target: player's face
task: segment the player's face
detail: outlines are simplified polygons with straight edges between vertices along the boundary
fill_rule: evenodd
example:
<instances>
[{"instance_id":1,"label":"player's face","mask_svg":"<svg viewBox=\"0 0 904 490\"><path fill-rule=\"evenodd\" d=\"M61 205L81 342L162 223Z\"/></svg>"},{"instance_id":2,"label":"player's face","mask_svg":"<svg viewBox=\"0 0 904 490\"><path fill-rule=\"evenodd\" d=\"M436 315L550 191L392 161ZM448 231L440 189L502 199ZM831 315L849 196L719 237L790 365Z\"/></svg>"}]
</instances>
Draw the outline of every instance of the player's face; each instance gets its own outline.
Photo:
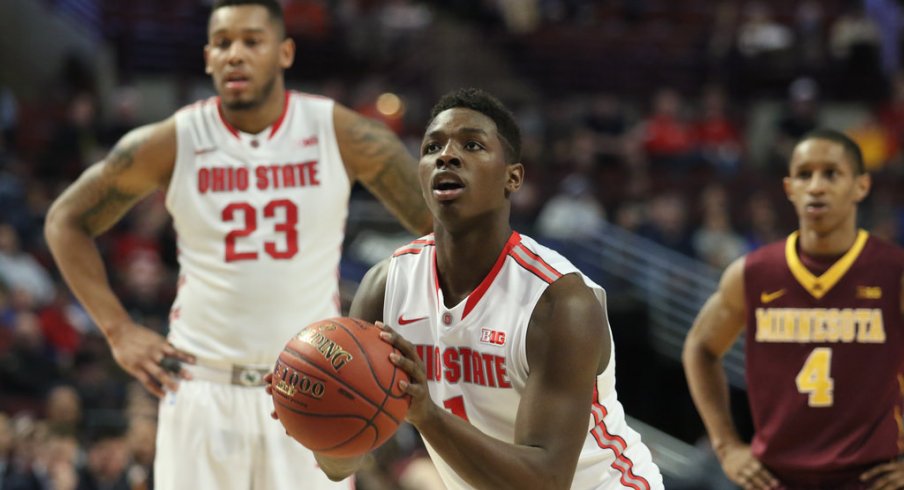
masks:
<instances>
[{"instance_id":1,"label":"player's face","mask_svg":"<svg viewBox=\"0 0 904 490\"><path fill-rule=\"evenodd\" d=\"M832 141L821 139L810 139L798 144L791 157L789 176L784 179L785 192L795 208L801 224L817 232L826 233L834 230L841 226L855 226L857 205L868 195L870 184L869 174L856 175L852 164L842 145Z\"/></svg>"},{"instance_id":2,"label":"player's face","mask_svg":"<svg viewBox=\"0 0 904 490\"><path fill-rule=\"evenodd\" d=\"M472 219L491 216L505 211L504 219L508 219L508 196L520 187L523 177L523 166L519 163L506 163L503 144L493 120L479 112L463 108L454 108L441 112L428 126L421 147L419 177L422 191L429 208L438 221L444 224L447 229L455 227L455 223L466 224Z\"/></svg>"},{"instance_id":3,"label":"player's face","mask_svg":"<svg viewBox=\"0 0 904 490\"><path fill-rule=\"evenodd\" d=\"M294 45L291 39L284 38L279 27L271 18L266 8L256 5L241 5L217 8L212 14L209 23L208 42L204 50L207 73L212 76L215 87L226 107L233 110L246 110L258 107L271 95L276 82L284 70L291 66L294 58Z\"/></svg>"}]
</instances>

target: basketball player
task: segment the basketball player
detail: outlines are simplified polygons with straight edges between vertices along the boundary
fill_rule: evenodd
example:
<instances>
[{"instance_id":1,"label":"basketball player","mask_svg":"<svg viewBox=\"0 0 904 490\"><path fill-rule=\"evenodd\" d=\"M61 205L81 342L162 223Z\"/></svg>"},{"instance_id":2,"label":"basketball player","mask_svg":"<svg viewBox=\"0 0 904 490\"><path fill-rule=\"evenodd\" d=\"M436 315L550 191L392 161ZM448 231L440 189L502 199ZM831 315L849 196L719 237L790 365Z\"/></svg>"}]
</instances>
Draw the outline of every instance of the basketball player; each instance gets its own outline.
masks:
<instances>
[{"instance_id":1,"label":"basketball player","mask_svg":"<svg viewBox=\"0 0 904 490\"><path fill-rule=\"evenodd\" d=\"M188 106L164 121L136 129L125 136L104 160L89 169L54 204L47 218L46 236L62 274L107 338L117 362L156 395L165 396L160 406L155 479L159 488L242 489L336 488L315 467L313 456L286 437L268 418L272 403L259 387L287 339L309 322L339 314L337 274L351 185L356 180L366 185L409 229L422 233L430 230L431 220L416 187L415 162L391 131L325 98L286 91L283 72L293 64L295 45L285 34L281 8L276 0L217 0L212 7L205 50L206 70L220 96ZM180 270L178 295L172 308L169 340L132 321L110 287L93 238L111 227L141 198L158 189L166 189L166 204L178 235ZM172 358L182 362L182 368L161 361Z\"/></svg>"},{"instance_id":2,"label":"basketball player","mask_svg":"<svg viewBox=\"0 0 904 490\"><path fill-rule=\"evenodd\" d=\"M480 90L468 89L445 95L434 108L423 142L419 170L421 189L434 218L435 233L412 242L369 271L358 290L350 315L394 325L381 334L402 352L391 360L410 375L412 382L399 385L413 400L407 419L419 430L448 489L473 488L501 489L559 488L644 490L663 487L661 476L640 436L626 425L623 410L616 397L612 340L607 321L604 291L582 274L561 255L510 229L510 196L523 184L524 168L520 161L520 132L510 112L496 99ZM342 478L360 465L363 459L318 457L323 470L334 478Z\"/></svg>"},{"instance_id":3,"label":"basketball player","mask_svg":"<svg viewBox=\"0 0 904 490\"><path fill-rule=\"evenodd\" d=\"M868 194L871 183L857 145L844 134L830 130L817 130L804 137L793 150L784 189L798 216L799 229L783 241L768 245L734 262L726 269L717 292L704 304L685 342L683 360L692 395L704 422L715 451L728 478L745 488L859 488L904 489L904 426L901 419L904 406L904 250L857 229L857 206ZM728 391L721 360L740 333L745 330L747 390L756 434L749 445L741 440L730 417Z\"/></svg>"}]
</instances>

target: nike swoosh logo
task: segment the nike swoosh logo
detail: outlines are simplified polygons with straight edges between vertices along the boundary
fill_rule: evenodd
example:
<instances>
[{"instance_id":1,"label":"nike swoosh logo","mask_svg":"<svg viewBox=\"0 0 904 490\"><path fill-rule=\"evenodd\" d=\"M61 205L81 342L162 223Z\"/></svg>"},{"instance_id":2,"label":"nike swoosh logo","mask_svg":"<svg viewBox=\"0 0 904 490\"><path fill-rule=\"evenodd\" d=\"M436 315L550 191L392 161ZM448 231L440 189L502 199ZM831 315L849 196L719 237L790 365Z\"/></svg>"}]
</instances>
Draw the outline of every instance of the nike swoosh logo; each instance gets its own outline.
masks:
<instances>
[{"instance_id":1,"label":"nike swoosh logo","mask_svg":"<svg viewBox=\"0 0 904 490\"><path fill-rule=\"evenodd\" d=\"M405 325L428 319L426 318L429 318L425 316L423 317L414 318L410 319L405 319L401 314L398 319L398 323L400 326Z\"/></svg>"},{"instance_id":2,"label":"nike swoosh logo","mask_svg":"<svg viewBox=\"0 0 904 490\"><path fill-rule=\"evenodd\" d=\"M781 288L780 290L773 292L769 293L765 292L762 292L760 297L761 303L766 304L771 302L777 299L785 294L786 290Z\"/></svg>"}]
</instances>

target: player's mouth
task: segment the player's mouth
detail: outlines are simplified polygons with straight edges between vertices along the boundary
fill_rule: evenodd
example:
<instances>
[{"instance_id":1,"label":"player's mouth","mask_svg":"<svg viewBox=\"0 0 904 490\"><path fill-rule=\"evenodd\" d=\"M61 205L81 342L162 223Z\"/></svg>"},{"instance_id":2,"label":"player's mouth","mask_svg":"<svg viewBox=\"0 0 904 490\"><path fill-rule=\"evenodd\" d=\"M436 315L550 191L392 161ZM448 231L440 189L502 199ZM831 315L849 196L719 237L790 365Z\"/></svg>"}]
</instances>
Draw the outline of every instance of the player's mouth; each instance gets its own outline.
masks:
<instances>
[{"instance_id":1,"label":"player's mouth","mask_svg":"<svg viewBox=\"0 0 904 490\"><path fill-rule=\"evenodd\" d=\"M821 216L828 212L829 208L827 204L822 202L810 202L805 205L805 211L807 215L814 216Z\"/></svg>"},{"instance_id":2,"label":"player's mouth","mask_svg":"<svg viewBox=\"0 0 904 490\"><path fill-rule=\"evenodd\" d=\"M229 73L224 78L224 85L226 89L231 90L238 91L246 89L250 84L250 78L246 75L239 73Z\"/></svg>"},{"instance_id":3,"label":"player's mouth","mask_svg":"<svg viewBox=\"0 0 904 490\"><path fill-rule=\"evenodd\" d=\"M449 172L442 172L434 175L432 182L432 188L434 197L439 201L448 201L456 199L464 192L465 186L461 180L456 174Z\"/></svg>"}]
</instances>

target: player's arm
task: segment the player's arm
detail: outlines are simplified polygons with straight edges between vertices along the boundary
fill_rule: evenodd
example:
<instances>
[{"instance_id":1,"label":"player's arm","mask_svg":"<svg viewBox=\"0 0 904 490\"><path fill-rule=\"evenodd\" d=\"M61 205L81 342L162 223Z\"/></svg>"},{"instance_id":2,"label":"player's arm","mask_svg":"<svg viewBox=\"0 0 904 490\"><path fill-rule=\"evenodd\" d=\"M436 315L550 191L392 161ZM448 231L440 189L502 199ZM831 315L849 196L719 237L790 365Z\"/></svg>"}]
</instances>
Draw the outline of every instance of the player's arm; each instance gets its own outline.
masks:
<instances>
[{"instance_id":1,"label":"player's arm","mask_svg":"<svg viewBox=\"0 0 904 490\"><path fill-rule=\"evenodd\" d=\"M372 267L365 275L357 290L349 312L350 317L357 318L374 323L383 320L383 305L389 260L389 258ZM315 457L323 472L333 481L339 481L358 471L368 461L369 455L349 458L339 458L327 456L314 452Z\"/></svg>"},{"instance_id":2,"label":"player's arm","mask_svg":"<svg viewBox=\"0 0 904 490\"><path fill-rule=\"evenodd\" d=\"M123 137L103 160L90 167L56 199L49 210L45 224L45 236L58 267L69 286L107 338L117 361L155 394L162 395L161 383L174 390L175 382L158 367L164 355L191 361L189 357L177 351L157 334L133 324L121 302L115 296L108 281L106 270L94 238L110 228L141 199L167 183L175 163L176 145L175 121L170 119L163 122L135 129Z\"/></svg>"},{"instance_id":3,"label":"player's arm","mask_svg":"<svg viewBox=\"0 0 904 490\"><path fill-rule=\"evenodd\" d=\"M723 274L718 289L705 303L698 314L684 344L682 359L691 394L707 430L713 446L717 453L727 445L742 443L730 415L728 384L722 364L722 359L744 328L746 324L743 280L744 258L732 262Z\"/></svg>"},{"instance_id":4,"label":"player's arm","mask_svg":"<svg viewBox=\"0 0 904 490\"><path fill-rule=\"evenodd\" d=\"M733 262L724 272L717 291L709 298L700 311L685 341L682 359L692 398L702 418L714 450L727 476L745 489L767 489L777 485L776 479L751 453L749 445L741 440L731 416L729 390L722 360L746 325L746 308L744 296L744 257Z\"/></svg>"},{"instance_id":5,"label":"player's arm","mask_svg":"<svg viewBox=\"0 0 904 490\"><path fill-rule=\"evenodd\" d=\"M416 175L417 163L396 135L383 124L363 116L339 104L334 104L334 125L338 144L342 158L352 179L359 181L391 211L407 229L419 236L429 233L432 229L432 220L424 201Z\"/></svg>"},{"instance_id":6,"label":"player's arm","mask_svg":"<svg viewBox=\"0 0 904 490\"><path fill-rule=\"evenodd\" d=\"M513 444L490 437L462 419L441 408L430 399L423 367L412 344L388 329L384 336L401 351L404 358L391 357L397 365L406 370L413 381L399 385L413 398L407 418L443 459L474 488L512 489L535 488L570 489L579 455L587 434L593 390L597 375L611 356L611 346L604 309L590 290L577 275L566 275L547 288L533 312L527 333L526 346L530 372L518 410Z\"/></svg>"}]
</instances>

